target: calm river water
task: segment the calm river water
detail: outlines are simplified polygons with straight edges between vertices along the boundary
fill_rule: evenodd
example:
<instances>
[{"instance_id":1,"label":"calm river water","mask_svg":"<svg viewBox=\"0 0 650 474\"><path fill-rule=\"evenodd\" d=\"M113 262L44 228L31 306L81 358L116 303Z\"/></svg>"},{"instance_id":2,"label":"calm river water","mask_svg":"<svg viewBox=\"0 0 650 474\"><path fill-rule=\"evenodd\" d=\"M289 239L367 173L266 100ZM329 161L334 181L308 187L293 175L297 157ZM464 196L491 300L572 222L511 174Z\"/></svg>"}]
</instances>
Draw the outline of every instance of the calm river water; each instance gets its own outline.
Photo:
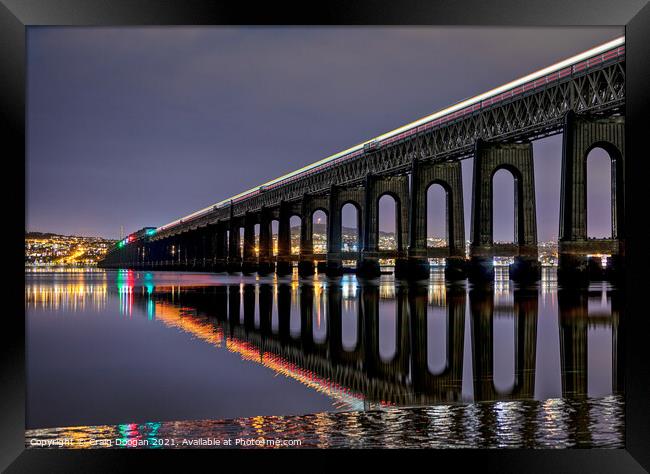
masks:
<instances>
[{"instance_id":1,"label":"calm river water","mask_svg":"<svg viewBox=\"0 0 650 474\"><path fill-rule=\"evenodd\" d=\"M621 295L609 282L595 282L585 289L559 289L553 268L545 268L541 281L529 287L519 287L498 270L494 283L476 288L465 281L445 282L442 272L433 270L430 280L416 285L396 282L390 274L373 281L360 281L353 274L340 278L246 277L201 273L126 271L27 271L25 288L27 373L27 447L176 447L259 446L263 441L266 447L623 447L624 421L621 323L623 319Z\"/></svg>"}]
</instances>

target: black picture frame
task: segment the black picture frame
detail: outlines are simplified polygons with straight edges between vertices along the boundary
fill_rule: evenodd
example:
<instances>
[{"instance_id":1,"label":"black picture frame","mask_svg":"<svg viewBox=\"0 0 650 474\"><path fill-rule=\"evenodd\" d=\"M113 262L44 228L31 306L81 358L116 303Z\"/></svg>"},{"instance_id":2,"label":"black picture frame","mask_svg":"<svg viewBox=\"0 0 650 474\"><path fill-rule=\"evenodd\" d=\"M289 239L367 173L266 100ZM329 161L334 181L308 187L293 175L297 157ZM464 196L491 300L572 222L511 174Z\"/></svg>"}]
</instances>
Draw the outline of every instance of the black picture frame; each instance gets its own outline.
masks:
<instances>
[{"instance_id":1,"label":"black picture frame","mask_svg":"<svg viewBox=\"0 0 650 474\"><path fill-rule=\"evenodd\" d=\"M42 25L96 26L141 25L219 25L234 24L257 25L362 25L563 26L626 26L626 167L626 228L625 233L627 313L626 318L625 449L499 450L421 450L404 453L346 451L363 463L378 462L388 455L412 467L428 461L446 461L460 467L476 462L482 471L513 472L646 472L650 470L650 369L650 345L644 339L650 334L642 297L647 281L644 272L650 263L648 247L643 246L645 209L643 164L645 126L643 118L650 103L650 7L647 0L553 0L521 2L516 0L374 1L347 1L280 5L272 2L254 6L243 3L202 0L0 0L0 121L4 137L3 184L7 244L4 249L8 277L7 297L12 304L3 316L2 335L0 466L8 472L86 472L130 470L135 463L153 470L151 463L163 463L168 468L176 464L187 471L187 462L199 453L195 451L166 451L155 453L146 451L98 450L83 452L64 450L24 450L25 372L23 301L19 273L24 266L18 249L23 245L24 213L15 203L25 196L25 167L19 163L25 156L26 27ZM287 450L272 453L257 451L240 452L206 449L199 454L216 467L227 461L236 461L240 466L273 462L273 471L300 469L329 470L353 466L327 451L304 452ZM293 464L295 453L308 463Z\"/></svg>"}]
</instances>

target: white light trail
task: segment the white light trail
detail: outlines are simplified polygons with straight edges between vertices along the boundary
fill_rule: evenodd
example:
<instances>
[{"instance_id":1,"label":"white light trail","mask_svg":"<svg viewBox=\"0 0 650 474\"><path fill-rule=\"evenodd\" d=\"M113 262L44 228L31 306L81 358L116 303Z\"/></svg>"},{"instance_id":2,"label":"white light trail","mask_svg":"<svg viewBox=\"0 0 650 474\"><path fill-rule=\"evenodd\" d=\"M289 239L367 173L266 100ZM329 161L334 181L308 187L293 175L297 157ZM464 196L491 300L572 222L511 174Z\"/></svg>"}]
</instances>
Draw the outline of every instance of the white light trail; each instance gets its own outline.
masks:
<instances>
[{"instance_id":1,"label":"white light trail","mask_svg":"<svg viewBox=\"0 0 650 474\"><path fill-rule=\"evenodd\" d=\"M478 95L458 102L444 109L435 112L422 118L363 142L294 171L242 192L188 215L157 228L156 233L192 218L199 216L227 204L236 199L258 190L259 188L269 186L278 182L295 176L346 155L363 149L364 145L377 141L378 142L394 136L452 113L490 98L512 89L563 69L584 60L625 44L625 37L622 36L576 55Z\"/></svg>"}]
</instances>

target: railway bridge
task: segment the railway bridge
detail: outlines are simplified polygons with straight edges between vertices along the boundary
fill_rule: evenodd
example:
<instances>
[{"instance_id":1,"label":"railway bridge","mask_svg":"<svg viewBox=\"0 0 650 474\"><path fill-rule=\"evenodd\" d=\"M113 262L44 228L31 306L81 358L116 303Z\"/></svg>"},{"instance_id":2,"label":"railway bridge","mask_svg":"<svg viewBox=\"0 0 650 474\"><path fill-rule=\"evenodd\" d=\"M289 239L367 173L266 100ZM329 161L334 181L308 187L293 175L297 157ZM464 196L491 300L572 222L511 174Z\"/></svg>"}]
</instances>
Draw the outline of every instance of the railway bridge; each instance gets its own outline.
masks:
<instances>
[{"instance_id":1,"label":"railway bridge","mask_svg":"<svg viewBox=\"0 0 650 474\"><path fill-rule=\"evenodd\" d=\"M445 258L448 276L492 279L492 258L505 255L515 257L510 269L512 279L536 278L539 272L533 148L532 140L563 133L559 235L559 278L587 277L592 254L610 255L610 268L615 272L624 257L625 63L625 41L621 37L430 115L164 225L141 229L118 243L99 265L104 267L162 270L220 271L267 274L274 271L281 275L290 273L295 261L302 276L312 274L317 267L331 275L341 275L347 262L353 262L359 276L376 277L380 272L380 259L393 259L397 277L420 278L428 276L429 258ZM612 234L608 239L590 240L587 235L586 158L594 147L605 148L611 159ZM493 175L502 168L513 174L515 185L515 241L511 244L498 244L493 239ZM438 183L446 193L446 246L433 248L427 245L427 189ZM378 223L379 199L387 194L395 199L396 218L395 248L382 248ZM467 256L461 162L464 158L473 160L470 250ZM342 208L349 203L357 210L359 246L351 250L342 246ZM314 247L313 216L318 211L325 213L327 242L325 250ZM290 218L301 217L299 253L292 252Z\"/></svg>"}]
</instances>

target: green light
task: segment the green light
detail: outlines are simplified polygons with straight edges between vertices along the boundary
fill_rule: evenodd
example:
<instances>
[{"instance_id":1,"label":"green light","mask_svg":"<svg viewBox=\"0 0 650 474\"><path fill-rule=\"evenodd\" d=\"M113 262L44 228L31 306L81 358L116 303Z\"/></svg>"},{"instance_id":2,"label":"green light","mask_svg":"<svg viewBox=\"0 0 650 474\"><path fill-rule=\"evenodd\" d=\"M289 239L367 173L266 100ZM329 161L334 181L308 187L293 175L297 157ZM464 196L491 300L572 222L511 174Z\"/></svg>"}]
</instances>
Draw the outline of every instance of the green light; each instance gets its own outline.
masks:
<instances>
[{"instance_id":1,"label":"green light","mask_svg":"<svg viewBox=\"0 0 650 474\"><path fill-rule=\"evenodd\" d=\"M154 235L156 233L156 229L150 229L146 231L146 235Z\"/></svg>"}]
</instances>

